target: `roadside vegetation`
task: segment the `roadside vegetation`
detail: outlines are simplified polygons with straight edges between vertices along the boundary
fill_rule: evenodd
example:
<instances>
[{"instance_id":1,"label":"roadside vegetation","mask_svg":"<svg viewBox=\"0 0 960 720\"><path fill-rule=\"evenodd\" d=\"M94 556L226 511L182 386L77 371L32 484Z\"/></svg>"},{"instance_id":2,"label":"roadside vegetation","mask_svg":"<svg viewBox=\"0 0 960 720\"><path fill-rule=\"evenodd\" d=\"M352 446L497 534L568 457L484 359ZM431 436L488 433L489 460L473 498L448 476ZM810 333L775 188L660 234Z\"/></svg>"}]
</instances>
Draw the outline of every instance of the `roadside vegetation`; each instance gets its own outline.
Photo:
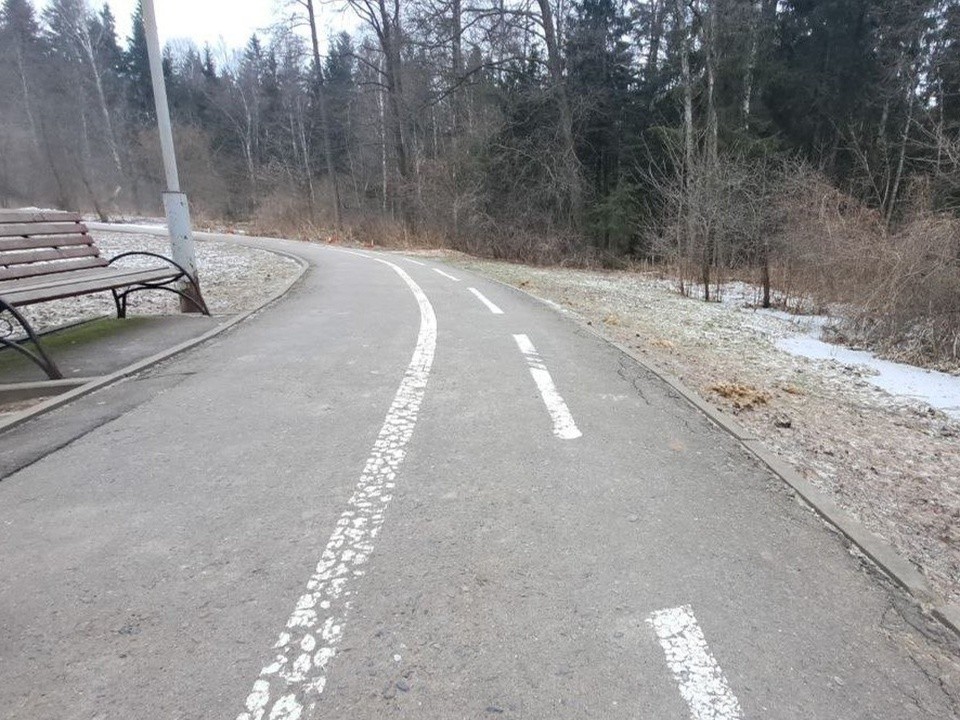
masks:
<instances>
[{"instance_id":1,"label":"roadside vegetation","mask_svg":"<svg viewBox=\"0 0 960 720\"><path fill-rule=\"evenodd\" d=\"M337 0L361 21L357 34L331 36L315 22L313 0L277 4L280 23L231 51L176 42L167 46L165 62L184 184L199 217L307 239L342 237L380 244L445 246L488 257L537 263L616 266L657 265L673 275L681 292L713 301L722 283L734 277L760 286L758 302L799 308L842 307L844 339L912 362L957 369L960 356L960 0L579 0L569 3L540 0L467 3L457 0ZM132 38L118 38L111 10L82 0L51 0L40 13L29 0L2 0L0 33L0 206L45 205L93 211L103 217L156 212L162 179L143 33L137 16Z\"/></svg>"}]
</instances>

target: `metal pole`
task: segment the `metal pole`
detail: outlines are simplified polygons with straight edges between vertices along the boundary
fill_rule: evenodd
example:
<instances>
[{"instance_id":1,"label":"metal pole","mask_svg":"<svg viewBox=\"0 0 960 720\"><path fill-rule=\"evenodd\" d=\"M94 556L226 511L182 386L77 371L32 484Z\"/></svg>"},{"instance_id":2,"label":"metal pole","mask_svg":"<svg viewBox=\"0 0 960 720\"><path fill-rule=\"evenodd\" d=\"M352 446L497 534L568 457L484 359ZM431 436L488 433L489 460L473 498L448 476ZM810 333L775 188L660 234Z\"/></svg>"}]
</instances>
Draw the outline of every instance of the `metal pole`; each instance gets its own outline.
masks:
<instances>
[{"instance_id":1,"label":"metal pole","mask_svg":"<svg viewBox=\"0 0 960 720\"><path fill-rule=\"evenodd\" d=\"M199 287L195 251L187 198L180 188L171 122L162 65L162 59L157 28L154 0L141 0L153 90L167 189L162 196L170 235L172 259L186 270L194 280L194 284L184 283L180 290L192 296L196 294L199 300ZM181 300L181 312L197 312L196 307L185 300Z\"/></svg>"}]
</instances>

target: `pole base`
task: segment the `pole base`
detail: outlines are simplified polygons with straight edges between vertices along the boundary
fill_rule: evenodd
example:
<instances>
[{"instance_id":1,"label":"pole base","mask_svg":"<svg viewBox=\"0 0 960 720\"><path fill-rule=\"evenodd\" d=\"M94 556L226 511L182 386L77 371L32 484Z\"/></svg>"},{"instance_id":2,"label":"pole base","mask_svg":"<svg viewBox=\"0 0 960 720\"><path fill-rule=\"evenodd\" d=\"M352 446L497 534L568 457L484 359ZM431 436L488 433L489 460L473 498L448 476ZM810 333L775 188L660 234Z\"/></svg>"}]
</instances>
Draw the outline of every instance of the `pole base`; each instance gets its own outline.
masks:
<instances>
[{"instance_id":1,"label":"pole base","mask_svg":"<svg viewBox=\"0 0 960 720\"><path fill-rule=\"evenodd\" d=\"M194 241L187 197L183 192L163 192L163 201L171 243L172 259L187 271L193 282L182 282L178 289L203 306L197 272ZM199 313L198 307L186 299L180 298L180 310L184 313Z\"/></svg>"}]
</instances>

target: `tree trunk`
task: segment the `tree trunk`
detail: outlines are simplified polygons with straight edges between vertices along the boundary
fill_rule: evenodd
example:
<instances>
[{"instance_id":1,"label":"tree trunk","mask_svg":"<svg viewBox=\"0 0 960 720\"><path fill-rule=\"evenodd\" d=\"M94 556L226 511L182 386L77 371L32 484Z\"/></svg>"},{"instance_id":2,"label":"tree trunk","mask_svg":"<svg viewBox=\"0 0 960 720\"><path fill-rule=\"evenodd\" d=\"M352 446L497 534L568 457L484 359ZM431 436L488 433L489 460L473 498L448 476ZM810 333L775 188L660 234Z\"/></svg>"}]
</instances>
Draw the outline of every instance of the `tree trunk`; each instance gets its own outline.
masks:
<instances>
[{"instance_id":1,"label":"tree trunk","mask_svg":"<svg viewBox=\"0 0 960 720\"><path fill-rule=\"evenodd\" d=\"M298 97L296 105L297 113L295 117L297 137L294 142L299 141L304 177L307 185L309 206L311 217L311 221L314 217L316 200L312 169L310 159L310 149L307 141L307 137L302 105Z\"/></svg>"},{"instance_id":2,"label":"tree trunk","mask_svg":"<svg viewBox=\"0 0 960 720\"><path fill-rule=\"evenodd\" d=\"M579 225L583 206L579 165L576 154L572 113L563 77L562 60L557 35L555 22L549 0L538 0L548 57L548 66L555 95L559 107L564 158L563 165L565 176L564 181L567 185L566 192L569 198L571 222L575 227Z\"/></svg>"},{"instance_id":3,"label":"tree trunk","mask_svg":"<svg viewBox=\"0 0 960 720\"><path fill-rule=\"evenodd\" d=\"M247 97L242 88L239 94L243 109L243 122L238 126L242 150L246 167L250 193L248 200L248 211L252 213L255 209L258 193L257 165L255 151L255 116Z\"/></svg>"},{"instance_id":4,"label":"tree trunk","mask_svg":"<svg viewBox=\"0 0 960 720\"><path fill-rule=\"evenodd\" d=\"M101 72L97 65L96 57L89 32L85 21L82 17L78 23L80 45L87 60L96 91L98 103L104 126L109 151L119 177L123 177L123 168L109 108L106 99L101 76Z\"/></svg>"},{"instance_id":5,"label":"tree trunk","mask_svg":"<svg viewBox=\"0 0 960 720\"><path fill-rule=\"evenodd\" d=\"M33 104L26 72L23 55L22 48L18 42L16 49L16 58L17 68L23 100L23 106L31 132L34 149L40 151L40 141L38 129L32 106Z\"/></svg>"},{"instance_id":6,"label":"tree trunk","mask_svg":"<svg viewBox=\"0 0 960 720\"><path fill-rule=\"evenodd\" d=\"M717 65L716 18L719 0L712 0L708 12L708 21L704 36L704 43L706 50L707 96L707 155L711 168L716 168L718 161L718 121L716 103L716 71Z\"/></svg>"},{"instance_id":7,"label":"tree trunk","mask_svg":"<svg viewBox=\"0 0 960 720\"><path fill-rule=\"evenodd\" d=\"M451 209L454 241L458 239L459 233L459 157L461 125L461 91L459 85L463 76L462 37L462 5L461 0L452 0L452 37L451 41L452 71L452 81L455 87L451 95L452 117L452 169L453 201Z\"/></svg>"},{"instance_id":8,"label":"tree trunk","mask_svg":"<svg viewBox=\"0 0 960 720\"><path fill-rule=\"evenodd\" d=\"M681 71L683 88L684 146L684 161L682 175L683 199L681 211L683 215L684 243L681 254L685 266L689 267L691 279L695 277L695 270L691 266L695 261L695 248L692 203L692 195L694 163L693 87L689 55L690 49L689 27L687 22L686 5L684 0L676 0L676 22L681 35L680 49Z\"/></svg>"},{"instance_id":9,"label":"tree trunk","mask_svg":"<svg viewBox=\"0 0 960 720\"><path fill-rule=\"evenodd\" d=\"M885 218L887 225L891 222L894 209L896 205L903 174L905 163L906 152L913 120L913 114L916 97L915 81L909 84L908 111L901 137L897 169L894 178L893 185L888 197Z\"/></svg>"},{"instance_id":10,"label":"tree trunk","mask_svg":"<svg viewBox=\"0 0 960 720\"><path fill-rule=\"evenodd\" d=\"M762 306L765 310L771 308L771 289L769 253L769 249L764 245L764 255L762 260L761 273L761 280L763 293Z\"/></svg>"},{"instance_id":11,"label":"tree trunk","mask_svg":"<svg viewBox=\"0 0 960 720\"><path fill-rule=\"evenodd\" d=\"M657 73L659 60L659 53L663 27L664 6L665 0L653 0L653 5L651 17L651 22L649 46L644 77L648 83L652 83Z\"/></svg>"},{"instance_id":12,"label":"tree trunk","mask_svg":"<svg viewBox=\"0 0 960 720\"><path fill-rule=\"evenodd\" d=\"M684 143L684 159L685 163L684 172L687 186L689 187L694 158L693 94L692 77L691 77L689 36L686 19L686 9L684 0L676 0L676 11L678 24L682 24L682 34L680 54L683 89Z\"/></svg>"},{"instance_id":13,"label":"tree trunk","mask_svg":"<svg viewBox=\"0 0 960 720\"><path fill-rule=\"evenodd\" d=\"M747 61L744 73L742 108L742 126L744 130L748 130L750 117L756 67L760 41L760 27L763 9L761 0L753 0L749 24L750 28L750 44Z\"/></svg>"},{"instance_id":14,"label":"tree trunk","mask_svg":"<svg viewBox=\"0 0 960 720\"><path fill-rule=\"evenodd\" d=\"M403 95L402 62L400 51L401 34L399 0L394 0L392 13L386 8L386 0L379 0L380 25L378 34L383 54L386 85L386 103L389 113L398 173L398 185L396 193L405 227L409 231L415 231L417 223L417 216L409 195L411 188L411 167L403 111L404 106Z\"/></svg>"},{"instance_id":15,"label":"tree trunk","mask_svg":"<svg viewBox=\"0 0 960 720\"><path fill-rule=\"evenodd\" d=\"M307 8L311 37L317 84L316 90L323 134L324 150L328 174L331 182L334 196L334 213L336 229L338 233L343 231L343 223L340 190L330 136L331 132L322 63L319 48L318 35L313 0L303 0Z\"/></svg>"},{"instance_id":16,"label":"tree trunk","mask_svg":"<svg viewBox=\"0 0 960 720\"><path fill-rule=\"evenodd\" d=\"M382 88L378 88L377 92L377 96L379 116L379 131L381 155L382 195L382 209L385 215L388 209L389 196L388 173L386 127L384 92ZM384 71L382 57L378 68L382 76Z\"/></svg>"},{"instance_id":17,"label":"tree trunk","mask_svg":"<svg viewBox=\"0 0 960 720\"><path fill-rule=\"evenodd\" d=\"M704 301L709 302L711 298L710 291L710 285L711 267L709 251L706 245L705 246L701 261L701 279L704 289Z\"/></svg>"},{"instance_id":18,"label":"tree trunk","mask_svg":"<svg viewBox=\"0 0 960 720\"><path fill-rule=\"evenodd\" d=\"M393 57L392 37L388 45L389 51L385 55L387 78L387 106L390 111L394 150L396 157L400 186L397 190L401 213L408 230L413 230L416 224L415 215L408 195L410 190L411 174L407 140L403 125L403 118L401 94L402 90L402 82L399 70L400 57Z\"/></svg>"},{"instance_id":19,"label":"tree trunk","mask_svg":"<svg viewBox=\"0 0 960 720\"><path fill-rule=\"evenodd\" d=\"M39 120L39 125L41 145L46 159L57 186L58 203L58 207L65 209L72 207L73 203L67 193L60 170L61 164L57 162L54 156L52 139L48 135L46 123L42 114Z\"/></svg>"}]
</instances>

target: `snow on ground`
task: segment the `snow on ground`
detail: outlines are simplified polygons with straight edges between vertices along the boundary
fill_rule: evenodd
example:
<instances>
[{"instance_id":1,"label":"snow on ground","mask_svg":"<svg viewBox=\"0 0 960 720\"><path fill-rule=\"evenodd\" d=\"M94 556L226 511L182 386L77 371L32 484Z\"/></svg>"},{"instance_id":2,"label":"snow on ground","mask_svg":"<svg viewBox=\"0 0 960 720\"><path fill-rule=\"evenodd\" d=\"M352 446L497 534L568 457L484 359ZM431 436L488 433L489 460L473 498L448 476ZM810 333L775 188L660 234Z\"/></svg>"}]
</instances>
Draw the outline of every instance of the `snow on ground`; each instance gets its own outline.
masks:
<instances>
[{"instance_id":1,"label":"snow on ground","mask_svg":"<svg viewBox=\"0 0 960 720\"><path fill-rule=\"evenodd\" d=\"M289 258L265 251L219 242L198 240L196 246L198 269L202 292L212 314L232 314L253 309L286 286L299 272L299 265ZM116 314L111 293L105 292L27 306L21 310L38 331L94 317ZM94 238L104 257L112 258L124 252L147 251L169 256L169 239L155 236L124 233L95 232ZM131 294L129 301L129 315L177 314L179 300L175 295L161 290ZM163 263L153 258L132 257L119 261L125 267L155 267Z\"/></svg>"},{"instance_id":2,"label":"snow on ground","mask_svg":"<svg viewBox=\"0 0 960 720\"><path fill-rule=\"evenodd\" d=\"M864 368L864 379L893 396L923 403L943 412L953 419L960 419L960 376L919 368L912 365L885 360L868 351L854 349L821 340L824 330L837 322L829 316L791 313L776 309L759 308L761 293L760 287L741 282L729 282L719 288L720 303L734 311L752 315L749 325L761 333L776 339L775 343L778 348L793 355L814 360L832 361L843 366L856 366ZM661 279L656 282L661 287L671 290L676 288L676 282Z\"/></svg>"},{"instance_id":3,"label":"snow on ground","mask_svg":"<svg viewBox=\"0 0 960 720\"><path fill-rule=\"evenodd\" d=\"M825 342L811 332L779 339L776 344L778 348L795 355L812 359L831 361L845 365L863 366L873 373L865 377L869 382L894 396L919 401L943 412L954 419L960 419L960 377L940 372L927 370L906 364L884 360L867 351L857 350Z\"/></svg>"},{"instance_id":4,"label":"snow on ground","mask_svg":"<svg viewBox=\"0 0 960 720\"><path fill-rule=\"evenodd\" d=\"M478 260L450 254L451 261L525 289L585 319L605 335L629 347L652 364L674 375L714 404L738 415L739 421L841 506L919 566L935 588L954 602L960 602L960 421L956 420L960 378L880 360L870 355L822 343L818 338L826 319L744 307L755 303L751 288L731 288L721 303L707 303L678 295L675 283L647 274L549 269ZM722 388L732 385L747 386L765 398L751 410L737 410Z\"/></svg>"}]
</instances>

